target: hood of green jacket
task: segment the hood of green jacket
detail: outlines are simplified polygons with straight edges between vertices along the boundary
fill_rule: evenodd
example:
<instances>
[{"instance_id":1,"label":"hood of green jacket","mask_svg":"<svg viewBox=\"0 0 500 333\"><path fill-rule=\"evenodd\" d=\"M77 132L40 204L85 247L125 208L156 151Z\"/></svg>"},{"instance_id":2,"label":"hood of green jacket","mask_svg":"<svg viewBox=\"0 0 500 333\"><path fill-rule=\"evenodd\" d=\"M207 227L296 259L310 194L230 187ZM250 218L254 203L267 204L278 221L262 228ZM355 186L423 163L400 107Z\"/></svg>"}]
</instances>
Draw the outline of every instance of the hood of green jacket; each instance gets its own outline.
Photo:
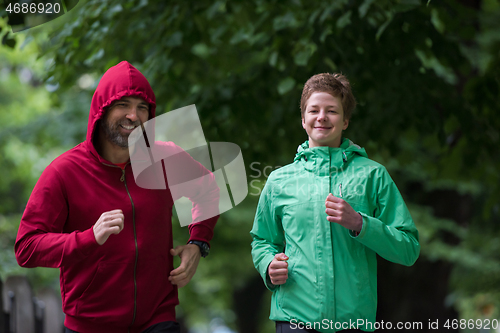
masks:
<instances>
[{"instance_id":1,"label":"hood of green jacket","mask_svg":"<svg viewBox=\"0 0 500 333\"><path fill-rule=\"evenodd\" d=\"M356 154L361 156L368 157L365 149L356 144L352 141L346 138L342 138L342 141L340 147L336 148L324 146L310 148L308 140L298 146L294 161L302 159L308 160L314 158L323 158L328 156L332 154L332 152L341 152L343 156L342 155L343 162L346 162L352 158Z\"/></svg>"},{"instance_id":2,"label":"hood of green jacket","mask_svg":"<svg viewBox=\"0 0 500 333\"><path fill-rule=\"evenodd\" d=\"M361 156L366 158L368 157L365 149L356 144L347 138L343 138L340 147L334 147L322 146L309 148L309 141L306 141L302 144L298 146L296 156L295 154L294 162L301 164L305 170L312 172L321 172L325 170L343 170L347 164L351 162L355 156Z\"/></svg>"}]
</instances>

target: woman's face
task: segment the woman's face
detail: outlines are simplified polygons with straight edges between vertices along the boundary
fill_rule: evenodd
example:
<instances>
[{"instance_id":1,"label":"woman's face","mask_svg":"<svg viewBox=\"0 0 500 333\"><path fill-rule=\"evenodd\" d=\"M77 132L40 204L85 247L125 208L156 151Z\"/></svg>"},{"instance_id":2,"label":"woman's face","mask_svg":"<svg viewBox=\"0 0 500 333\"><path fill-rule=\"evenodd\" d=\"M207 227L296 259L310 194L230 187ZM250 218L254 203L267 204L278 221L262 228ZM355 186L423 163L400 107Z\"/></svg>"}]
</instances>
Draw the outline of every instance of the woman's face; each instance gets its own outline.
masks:
<instances>
[{"instance_id":1,"label":"woman's face","mask_svg":"<svg viewBox=\"0 0 500 333\"><path fill-rule=\"evenodd\" d=\"M302 125L309 137L309 147L324 146L335 147L339 147L341 142L342 133L348 126L349 120L344 118L344 112L340 98L325 92L314 92L309 98L306 104L306 108L302 118Z\"/></svg>"}]
</instances>

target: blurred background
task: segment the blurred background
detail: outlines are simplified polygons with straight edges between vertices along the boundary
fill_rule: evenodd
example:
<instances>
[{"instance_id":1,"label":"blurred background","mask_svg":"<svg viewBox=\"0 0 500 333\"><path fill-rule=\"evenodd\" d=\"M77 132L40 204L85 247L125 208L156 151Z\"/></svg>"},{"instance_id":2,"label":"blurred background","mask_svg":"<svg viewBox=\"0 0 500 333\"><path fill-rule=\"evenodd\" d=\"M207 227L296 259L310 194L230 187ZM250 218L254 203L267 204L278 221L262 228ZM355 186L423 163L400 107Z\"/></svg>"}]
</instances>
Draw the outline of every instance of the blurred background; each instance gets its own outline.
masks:
<instances>
[{"instance_id":1,"label":"blurred background","mask_svg":"<svg viewBox=\"0 0 500 333\"><path fill-rule=\"evenodd\" d=\"M41 172L55 157L84 140L91 97L103 72L124 59L132 63L148 78L157 96L158 114L195 103L208 141L235 142L243 151L250 193L240 205L222 215L217 225L210 255L201 261L194 279L180 291L179 319L190 333L260 333L275 332L269 317L270 294L251 262L249 235L260 191L272 170L292 162L298 145L308 138L300 123L299 103L304 81L320 72L342 72L350 80L358 106L344 135L366 149L369 157L386 166L406 200L420 234L422 253L416 264L409 268L379 260L379 295L378 322L423 322L422 332L433 331L427 324L439 320L441 328L447 320L488 319L498 327L500 316L500 72L500 2L496 0L318 0L176 1L148 0L79 1L68 13L38 26L21 15L9 22L6 2L0 10L0 226L0 279L6 281L9 276L26 275L34 293L50 288L59 293L58 269L21 269L15 261L13 246L23 209ZM173 221L175 245L186 243L189 231ZM476 326L459 325L447 331L489 332ZM12 33L12 24L22 31Z\"/></svg>"}]
</instances>

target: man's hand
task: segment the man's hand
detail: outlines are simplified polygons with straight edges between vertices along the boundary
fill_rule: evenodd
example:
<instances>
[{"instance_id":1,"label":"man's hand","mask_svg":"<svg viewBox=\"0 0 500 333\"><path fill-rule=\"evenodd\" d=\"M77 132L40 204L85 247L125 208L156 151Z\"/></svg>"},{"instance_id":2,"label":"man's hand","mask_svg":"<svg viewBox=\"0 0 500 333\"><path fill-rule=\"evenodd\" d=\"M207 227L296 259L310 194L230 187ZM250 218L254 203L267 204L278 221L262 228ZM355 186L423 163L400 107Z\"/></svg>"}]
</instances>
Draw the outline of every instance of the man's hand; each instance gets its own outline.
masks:
<instances>
[{"instance_id":1,"label":"man's hand","mask_svg":"<svg viewBox=\"0 0 500 333\"><path fill-rule=\"evenodd\" d=\"M103 245L111 234L119 234L123 230L124 226L124 216L122 210L118 209L103 213L93 227L94 236L96 240L99 245Z\"/></svg>"},{"instance_id":2,"label":"man's hand","mask_svg":"<svg viewBox=\"0 0 500 333\"><path fill-rule=\"evenodd\" d=\"M348 229L358 232L360 232L362 228L363 222L361 215L356 212L346 201L342 199L329 194L325 202L327 218L329 222L337 223Z\"/></svg>"},{"instance_id":3,"label":"man's hand","mask_svg":"<svg viewBox=\"0 0 500 333\"><path fill-rule=\"evenodd\" d=\"M277 253L268 268L268 272L272 285L280 285L285 283L288 277L288 265L287 260L290 258L283 253Z\"/></svg>"},{"instance_id":4,"label":"man's hand","mask_svg":"<svg viewBox=\"0 0 500 333\"><path fill-rule=\"evenodd\" d=\"M178 246L174 249L171 249L170 252L173 257L178 255L181 259L181 263L179 267L175 269L170 272L169 280L173 285L177 285L179 288L185 286L191 280L195 273L201 257L200 249L197 245L193 244L186 244L188 245Z\"/></svg>"}]
</instances>

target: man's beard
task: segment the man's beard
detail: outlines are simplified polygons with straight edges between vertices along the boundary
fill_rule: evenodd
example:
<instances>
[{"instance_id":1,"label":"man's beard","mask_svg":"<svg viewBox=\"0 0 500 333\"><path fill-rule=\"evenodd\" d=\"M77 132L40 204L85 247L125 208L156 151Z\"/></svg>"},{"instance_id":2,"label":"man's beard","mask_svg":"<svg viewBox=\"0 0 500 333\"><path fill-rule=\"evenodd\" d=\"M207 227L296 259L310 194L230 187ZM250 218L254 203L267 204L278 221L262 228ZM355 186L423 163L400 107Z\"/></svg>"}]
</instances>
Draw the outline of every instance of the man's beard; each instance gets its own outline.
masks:
<instances>
[{"instance_id":1,"label":"man's beard","mask_svg":"<svg viewBox=\"0 0 500 333\"><path fill-rule=\"evenodd\" d=\"M120 133L120 129L119 128L121 124L119 123L111 123L106 121L102 121L101 125L104 131L106 138L112 143L122 148L129 148L129 134L124 135ZM128 125L139 126L140 124L139 122L133 123L128 122L123 125Z\"/></svg>"}]
</instances>

